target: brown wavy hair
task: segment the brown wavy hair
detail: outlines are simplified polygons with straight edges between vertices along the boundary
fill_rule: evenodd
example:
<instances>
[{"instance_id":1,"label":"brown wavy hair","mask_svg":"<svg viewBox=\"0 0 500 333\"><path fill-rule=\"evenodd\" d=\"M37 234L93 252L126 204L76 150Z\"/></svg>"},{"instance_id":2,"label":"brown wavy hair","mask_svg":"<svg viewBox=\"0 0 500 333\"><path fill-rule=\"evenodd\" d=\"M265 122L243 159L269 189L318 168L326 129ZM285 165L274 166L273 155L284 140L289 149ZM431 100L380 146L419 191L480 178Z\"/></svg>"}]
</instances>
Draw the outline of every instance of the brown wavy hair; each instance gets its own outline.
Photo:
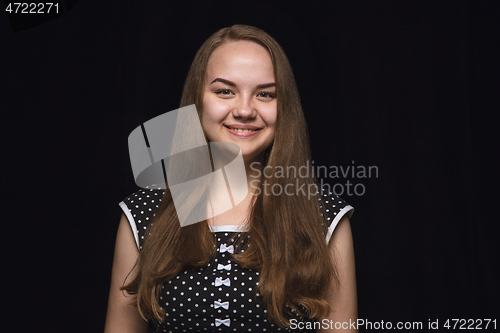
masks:
<instances>
[{"instance_id":1,"label":"brown wavy hair","mask_svg":"<svg viewBox=\"0 0 500 333\"><path fill-rule=\"evenodd\" d=\"M293 195L265 195L263 191L264 181L270 189L275 184L283 189L290 182L307 190L317 182L312 176L295 178L291 176L280 178L261 178L260 186L261 194L254 197L249 223L249 245L244 252L233 254L234 260L241 266L261 272L258 290L268 314L268 319L281 327L286 327L294 314L306 318L323 318L331 311L324 294L334 280L338 285L338 278L325 239L326 226L323 216L327 216L320 207L319 194L310 196L299 191ZM264 47L270 54L274 67L277 102L277 120L273 145L267 149L261 167L268 166L275 170L277 166L299 168L310 164L310 150L306 124L300 102L297 88L290 64L280 45L268 34L257 28L245 25L235 25L218 31L205 41L197 53L187 75L181 100L181 107L195 104L200 116L203 111L202 92L209 58L215 49L225 43L243 40L254 42ZM215 250L215 236L205 221L181 228L170 193L167 188L152 224L151 232L145 241L136 264L140 270L133 280L122 288L131 294L136 294L135 303L144 319L163 320L166 311L160 307L159 298L162 285L186 269L203 267L208 263ZM236 248L242 245L242 238L236 240Z\"/></svg>"}]
</instances>

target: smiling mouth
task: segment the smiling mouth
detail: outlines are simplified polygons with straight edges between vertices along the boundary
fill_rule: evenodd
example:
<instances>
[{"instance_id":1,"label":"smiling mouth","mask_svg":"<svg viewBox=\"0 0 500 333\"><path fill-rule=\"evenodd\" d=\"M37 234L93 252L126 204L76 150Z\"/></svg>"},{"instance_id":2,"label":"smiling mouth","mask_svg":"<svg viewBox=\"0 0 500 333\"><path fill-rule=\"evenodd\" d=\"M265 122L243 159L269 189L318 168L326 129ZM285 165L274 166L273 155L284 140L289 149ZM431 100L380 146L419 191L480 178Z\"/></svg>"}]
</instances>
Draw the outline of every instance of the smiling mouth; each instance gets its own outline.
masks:
<instances>
[{"instance_id":1,"label":"smiling mouth","mask_svg":"<svg viewBox=\"0 0 500 333\"><path fill-rule=\"evenodd\" d=\"M240 133L244 133L255 132L260 130L262 129L245 129L237 128L233 128L226 126L225 127L232 131Z\"/></svg>"}]
</instances>

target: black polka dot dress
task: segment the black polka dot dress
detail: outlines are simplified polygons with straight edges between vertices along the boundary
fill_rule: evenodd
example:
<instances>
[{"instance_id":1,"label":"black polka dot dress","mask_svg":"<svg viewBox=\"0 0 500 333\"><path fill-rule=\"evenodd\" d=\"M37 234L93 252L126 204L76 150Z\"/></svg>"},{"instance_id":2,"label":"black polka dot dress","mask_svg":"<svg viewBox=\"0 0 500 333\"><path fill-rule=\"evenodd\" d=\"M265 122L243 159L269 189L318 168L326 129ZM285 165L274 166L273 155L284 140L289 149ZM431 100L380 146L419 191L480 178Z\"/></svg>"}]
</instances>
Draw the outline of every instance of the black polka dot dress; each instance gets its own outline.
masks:
<instances>
[{"instance_id":1,"label":"black polka dot dress","mask_svg":"<svg viewBox=\"0 0 500 333\"><path fill-rule=\"evenodd\" d=\"M235 236L240 236L247 230L245 226L232 225L210 226L216 237L216 251L210 262L200 270L187 270L182 272L177 276L163 285L160 298L160 305L167 311L163 323L158 323L153 320L150 324L150 332L286 332L313 332L314 330L299 330L283 329L269 322L266 318L267 311L262 304L260 295L257 290L259 282L259 272L241 267L236 263L232 261L232 254L238 251L233 244ZM137 246L141 250L144 239L148 232L148 227L161 203L164 191L155 189L142 189L126 198L119 204L128 219L134 235ZM326 237L328 243L337 224L345 214L350 217L354 208L337 196L323 192L321 198L326 210L326 218L329 228Z\"/></svg>"}]
</instances>

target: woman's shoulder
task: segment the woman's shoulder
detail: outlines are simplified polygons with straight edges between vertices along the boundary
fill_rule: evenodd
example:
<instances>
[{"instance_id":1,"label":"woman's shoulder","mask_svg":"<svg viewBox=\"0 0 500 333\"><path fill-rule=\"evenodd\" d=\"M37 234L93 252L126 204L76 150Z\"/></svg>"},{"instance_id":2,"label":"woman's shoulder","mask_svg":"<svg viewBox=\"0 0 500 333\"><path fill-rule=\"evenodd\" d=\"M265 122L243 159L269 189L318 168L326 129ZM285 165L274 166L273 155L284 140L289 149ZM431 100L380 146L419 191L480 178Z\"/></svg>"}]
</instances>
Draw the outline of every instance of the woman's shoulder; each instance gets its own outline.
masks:
<instances>
[{"instance_id":1,"label":"woman's shoulder","mask_svg":"<svg viewBox=\"0 0 500 333\"><path fill-rule=\"evenodd\" d=\"M136 243L139 249L142 249L142 242L149 226L155 214L161 203L164 194L164 190L158 189L140 189L125 198L119 203L119 205L126 216L133 231Z\"/></svg>"},{"instance_id":2,"label":"woman's shoulder","mask_svg":"<svg viewBox=\"0 0 500 333\"><path fill-rule=\"evenodd\" d=\"M328 184L324 184L319 188L321 188L320 197L319 199L321 202L320 206L323 211L326 225L327 225L328 229L326 237L328 243L337 225L343 217L347 217L350 219L355 209L349 203L338 196L332 192Z\"/></svg>"}]
</instances>

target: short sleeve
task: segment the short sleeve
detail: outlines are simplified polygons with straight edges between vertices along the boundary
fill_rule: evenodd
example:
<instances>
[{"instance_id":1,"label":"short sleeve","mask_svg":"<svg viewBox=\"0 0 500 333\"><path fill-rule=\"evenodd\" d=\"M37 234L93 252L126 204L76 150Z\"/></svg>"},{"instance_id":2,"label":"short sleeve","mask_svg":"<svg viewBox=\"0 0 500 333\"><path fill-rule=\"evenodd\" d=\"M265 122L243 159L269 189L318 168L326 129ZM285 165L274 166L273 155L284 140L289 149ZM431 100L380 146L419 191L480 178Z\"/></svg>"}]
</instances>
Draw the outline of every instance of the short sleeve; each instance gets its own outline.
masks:
<instances>
[{"instance_id":1,"label":"short sleeve","mask_svg":"<svg viewBox=\"0 0 500 333\"><path fill-rule=\"evenodd\" d=\"M164 190L152 189L140 189L120 202L119 205L126 216L132 229L137 246L140 251L142 247L145 236L151 224L150 224L162 200Z\"/></svg>"},{"instance_id":2,"label":"short sleeve","mask_svg":"<svg viewBox=\"0 0 500 333\"><path fill-rule=\"evenodd\" d=\"M327 228L326 239L328 244L334 231L339 221L345 216L346 216L350 219L355 209L345 201L324 187L323 186L320 200L322 208L326 214L325 218L328 229Z\"/></svg>"}]
</instances>

